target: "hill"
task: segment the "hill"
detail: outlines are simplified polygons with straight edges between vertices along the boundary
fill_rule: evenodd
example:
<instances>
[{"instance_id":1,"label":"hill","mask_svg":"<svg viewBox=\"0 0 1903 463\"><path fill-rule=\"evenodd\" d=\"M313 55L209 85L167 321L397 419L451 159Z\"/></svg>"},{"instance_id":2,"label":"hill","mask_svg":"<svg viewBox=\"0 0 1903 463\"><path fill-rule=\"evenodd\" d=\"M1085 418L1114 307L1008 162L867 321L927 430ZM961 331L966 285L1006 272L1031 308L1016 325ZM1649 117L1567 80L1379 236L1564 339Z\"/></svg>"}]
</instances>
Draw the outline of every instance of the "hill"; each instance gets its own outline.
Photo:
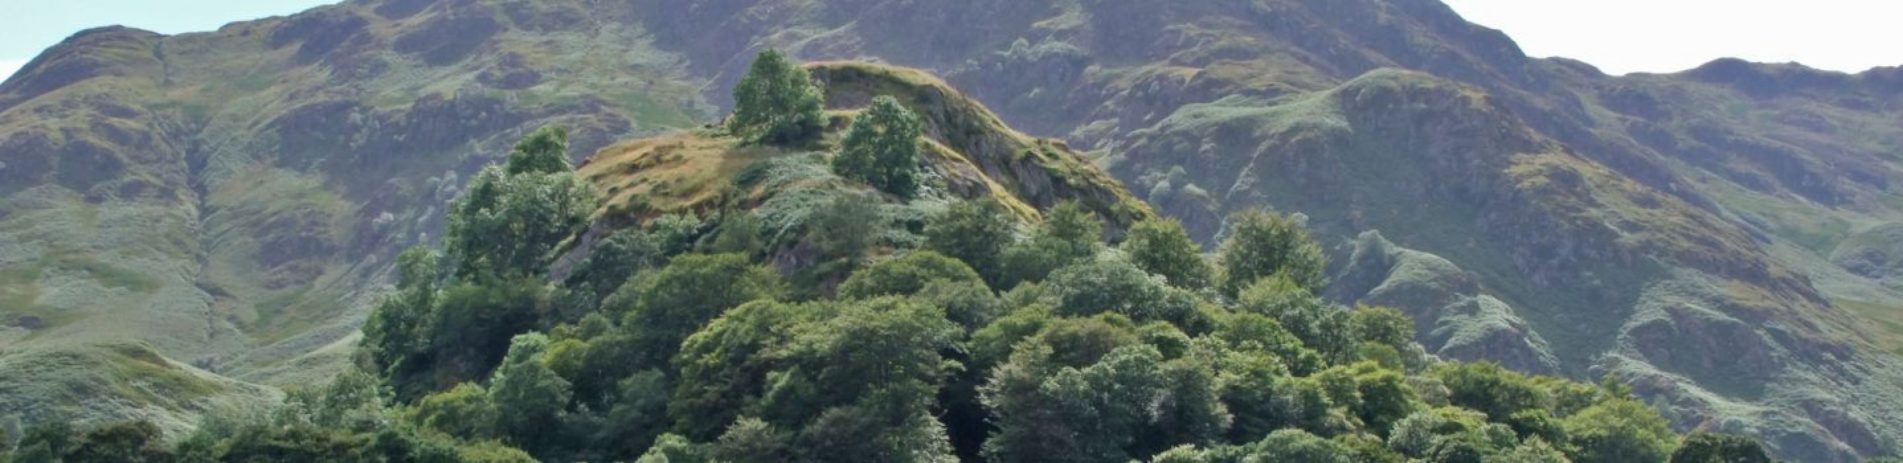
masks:
<instances>
[{"instance_id":1,"label":"hill","mask_svg":"<svg viewBox=\"0 0 1903 463\"><path fill-rule=\"evenodd\" d=\"M962 196L1006 190L1031 209L1067 195L1102 194L1102 189L1065 190L1011 170L1033 167L1064 173L1070 146L1100 162L1164 215L1182 218L1197 238L1212 243L1229 213L1259 206L1304 214L1337 263L1336 279L1368 278L1367 286L1332 297L1399 305L1420 320L1423 339L1453 358L1498 358L1524 368L1588 379L1614 373L1684 428L1760 435L1782 458L1840 462L1895 451L1903 417L1903 381L1895 373L1903 332L1886 237L1903 218L1896 205L1903 77L1894 67L1851 75L1725 59L1678 74L1608 76L1581 62L1527 58L1504 34L1468 23L1433 0L1269 0L1260 2L1087 0L945 2L356 0L287 17L233 24L214 32L168 36L122 28L87 30L36 59L0 88L0 345L11 352L59 349L53 341L140 341L164 356L226 377L275 386L297 385L336 372L369 304L386 291L398 250L440 238L444 204L477 169L536 126L569 126L575 159L626 139L668 133L689 148L726 152L722 141L682 131L712 122L753 51L774 46L806 59L872 60L932 71L1025 134L973 140L948 131L933 138L985 174L985 180L948 175ZM665 142L614 144L589 169L658 156ZM1413 282L1450 287L1434 296L1400 296ZM1377 229L1392 249L1356 239Z\"/></svg>"}]
</instances>

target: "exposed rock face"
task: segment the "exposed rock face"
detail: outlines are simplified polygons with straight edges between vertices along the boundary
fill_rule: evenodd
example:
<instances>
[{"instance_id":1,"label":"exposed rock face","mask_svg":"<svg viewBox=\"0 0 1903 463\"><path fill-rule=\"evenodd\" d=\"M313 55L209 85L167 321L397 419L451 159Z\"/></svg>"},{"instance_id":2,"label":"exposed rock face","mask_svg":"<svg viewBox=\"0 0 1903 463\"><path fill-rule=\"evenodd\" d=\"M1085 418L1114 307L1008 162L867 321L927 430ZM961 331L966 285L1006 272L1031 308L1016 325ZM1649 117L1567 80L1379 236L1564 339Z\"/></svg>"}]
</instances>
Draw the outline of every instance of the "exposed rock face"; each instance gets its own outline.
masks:
<instances>
[{"instance_id":1,"label":"exposed rock face","mask_svg":"<svg viewBox=\"0 0 1903 463\"><path fill-rule=\"evenodd\" d=\"M1076 146L1203 239L1219 234L1225 214L1253 206L1307 214L1342 263L1352 258L1351 238L1378 228L1393 244L1443 259L1397 253L1391 265L1350 266L1370 281L1337 297L1394 301L1421 319L1424 339L1447 356L1497 358L1519 367L1581 377L1614 372L1687 427L1704 426L1765 436L1782 458L1841 462L1894 449L1903 428L1903 370L1893 354L1903 336L1881 327L1901 321L1885 223L1903 223L1895 152L1903 143L1903 70L1886 68L1850 75L1724 59L1682 74L1609 77L1580 62L1526 58L1503 34L1466 22L1434 0L1095 1L637 0L633 2L460 0L355 0L292 16L231 25L211 33L166 36L119 27L88 31L47 52L0 87L0 346L10 351L67 351L51 340L143 340L159 354L240 379L276 384L302 382L335 367L398 250L441 234L441 206L469 174L533 127L559 122L573 131L577 158L617 140L709 123L755 50L776 46L804 59L871 59L933 71L1031 136L966 138L942 129L934 139L980 157L973 165L1034 202L1084 193L1031 169L1069 162Z\"/></svg>"}]
</instances>

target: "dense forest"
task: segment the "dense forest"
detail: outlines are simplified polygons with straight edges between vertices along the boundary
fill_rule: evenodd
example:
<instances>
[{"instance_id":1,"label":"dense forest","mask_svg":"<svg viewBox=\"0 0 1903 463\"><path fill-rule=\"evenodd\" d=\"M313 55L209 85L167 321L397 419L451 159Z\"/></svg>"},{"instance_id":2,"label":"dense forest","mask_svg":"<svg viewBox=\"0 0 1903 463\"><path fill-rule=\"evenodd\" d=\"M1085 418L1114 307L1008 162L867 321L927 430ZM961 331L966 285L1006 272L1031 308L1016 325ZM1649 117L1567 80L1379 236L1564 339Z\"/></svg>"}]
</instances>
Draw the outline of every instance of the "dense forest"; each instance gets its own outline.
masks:
<instances>
[{"instance_id":1,"label":"dense forest","mask_svg":"<svg viewBox=\"0 0 1903 463\"><path fill-rule=\"evenodd\" d=\"M1201 462L1768 462L1757 441L1702 432L1683 437L1613 376L1591 382L1516 373L1496 364L1444 361L1418 346L1413 318L1391 308L1335 306L1319 296L1329 284L1327 259L1298 215L1256 210L1232 215L1210 255L1173 219L1149 218L1117 230L1074 201L1025 215L992 200L945 200L921 165L920 117L889 96L848 117L828 113L809 71L777 52L765 52L734 89L735 113L712 131L758 145L825 149L832 173L854 182L854 193L805 203L794 221L737 197L703 214L667 214L636 221L598 240L583 239L604 200L568 163L565 131L545 128L520 141L504 163L486 168L453 200L440 246L403 253L395 286L366 322L353 368L324 385L293 391L274 409L213 412L189 435L166 440L151 423L44 424L1 439L0 461L527 461L752 462L790 461ZM829 124L849 124L837 141L822 137Z\"/></svg>"}]
</instances>

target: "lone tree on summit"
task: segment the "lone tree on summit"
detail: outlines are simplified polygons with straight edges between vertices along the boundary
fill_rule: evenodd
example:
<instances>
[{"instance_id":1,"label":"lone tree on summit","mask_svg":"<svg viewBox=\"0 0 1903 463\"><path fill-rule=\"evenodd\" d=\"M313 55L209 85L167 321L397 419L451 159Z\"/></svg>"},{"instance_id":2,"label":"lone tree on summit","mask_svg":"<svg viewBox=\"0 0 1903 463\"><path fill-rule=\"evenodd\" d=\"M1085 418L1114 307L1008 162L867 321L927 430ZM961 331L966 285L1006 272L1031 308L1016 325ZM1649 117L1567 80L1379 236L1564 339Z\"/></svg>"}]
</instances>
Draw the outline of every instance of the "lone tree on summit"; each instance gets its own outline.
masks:
<instances>
[{"instance_id":1,"label":"lone tree on summit","mask_svg":"<svg viewBox=\"0 0 1903 463\"><path fill-rule=\"evenodd\" d=\"M729 124L729 130L753 142L782 145L798 143L817 135L823 128L824 120L822 92L805 69L776 50L769 49L760 53L734 90L735 110Z\"/></svg>"},{"instance_id":2,"label":"lone tree on summit","mask_svg":"<svg viewBox=\"0 0 1903 463\"><path fill-rule=\"evenodd\" d=\"M881 190L900 197L911 197L917 190L919 139L922 130L919 118L890 96L874 97L871 107L853 123L843 142L841 152L833 159L833 168L841 176L866 182Z\"/></svg>"}]
</instances>

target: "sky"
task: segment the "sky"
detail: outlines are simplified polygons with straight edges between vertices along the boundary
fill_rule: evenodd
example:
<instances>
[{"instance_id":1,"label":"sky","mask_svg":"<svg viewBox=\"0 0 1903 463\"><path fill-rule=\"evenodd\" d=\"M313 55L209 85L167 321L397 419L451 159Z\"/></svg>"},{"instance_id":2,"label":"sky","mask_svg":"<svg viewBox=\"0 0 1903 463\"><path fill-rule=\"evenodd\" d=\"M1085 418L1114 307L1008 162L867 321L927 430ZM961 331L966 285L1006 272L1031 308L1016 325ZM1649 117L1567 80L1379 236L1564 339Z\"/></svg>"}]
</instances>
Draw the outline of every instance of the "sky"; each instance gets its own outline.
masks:
<instances>
[{"instance_id":1,"label":"sky","mask_svg":"<svg viewBox=\"0 0 1903 463\"><path fill-rule=\"evenodd\" d=\"M1903 0L1444 0L1467 20L1506 32L1530 55L1539 57L1562 56L1592 63L1610 74L1675 72L1693 68L1720 57L1734 57L1759 62L1799 62L1810 67L1855 73L1879 66L1903 66Z\"/></svg>"},{"instance_id":2,"label":"sky","mask_svg":"<svg viewBox=\"0 0 1903 463\"><path fill-rule=\"evenodd\" d=\"M1444 0L1470 21L1505 31L1532 57L1562 56L1582 60L1613 74L1682 71L1723 56L1765 62L1797 62L1823 69L1857 73L1872 67L1903 65L1903 0ZM126 25L168 34L212 30L228 22L292 13L332 1L326 0L0 0L5 10L0 19L0 78L8 76L45 48L82 29L113 24Z\"/></svg>"}]
</instances>

